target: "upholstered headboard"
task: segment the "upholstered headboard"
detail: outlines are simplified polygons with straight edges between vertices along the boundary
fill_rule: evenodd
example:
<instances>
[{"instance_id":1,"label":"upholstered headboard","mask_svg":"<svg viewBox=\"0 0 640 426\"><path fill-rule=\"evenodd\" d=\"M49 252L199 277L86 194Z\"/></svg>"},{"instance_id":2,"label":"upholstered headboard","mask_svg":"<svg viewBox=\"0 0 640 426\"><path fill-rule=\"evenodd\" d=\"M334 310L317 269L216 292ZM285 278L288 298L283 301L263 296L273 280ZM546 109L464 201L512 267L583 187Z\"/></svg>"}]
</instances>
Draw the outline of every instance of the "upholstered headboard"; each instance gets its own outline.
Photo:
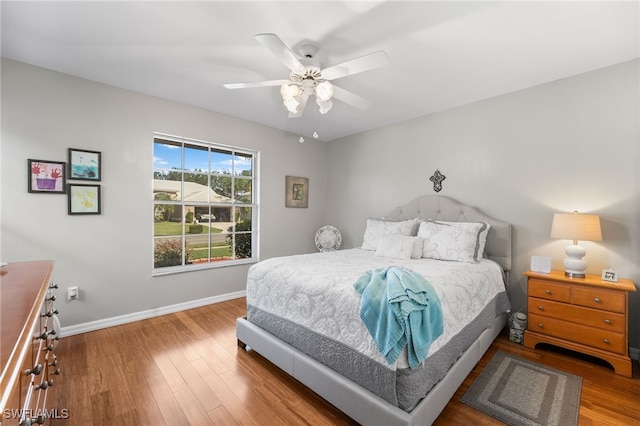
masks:
<instances>
[{"instance_id":1,"label":"upholstered headboard","mask_svg":"<svg viewBox=\"0 0 640 426\"><path fill-rule=\"evenodd\" d=\"M415 199L406 205L398 207L385 217L394 220L407 220L416 218L457 222L483 222L491 225L488 235L485 249L486 257L495 261L500 264L505 272L510 271L512 263L511 256L511 224L491 218L482 213L474 207L462 204L449 197L437 195L427 195Z\"/></svg>"}]
</instances>

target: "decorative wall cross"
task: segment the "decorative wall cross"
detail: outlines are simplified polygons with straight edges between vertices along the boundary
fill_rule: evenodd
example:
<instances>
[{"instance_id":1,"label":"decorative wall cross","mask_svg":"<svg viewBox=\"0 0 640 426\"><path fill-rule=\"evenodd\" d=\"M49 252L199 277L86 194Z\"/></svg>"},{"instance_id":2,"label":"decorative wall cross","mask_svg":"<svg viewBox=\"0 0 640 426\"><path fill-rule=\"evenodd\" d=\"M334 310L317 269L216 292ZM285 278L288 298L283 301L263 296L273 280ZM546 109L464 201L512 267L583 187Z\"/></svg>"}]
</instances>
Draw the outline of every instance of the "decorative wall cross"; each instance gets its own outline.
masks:
<instances>
[{"instance_id":1,"label":"decorative wall cross","mask_svg":"<svg viewBox=\"0 0 640 426\"><path fill-rule=\"evenodd\" d=\"M430 177L430 182L431 180L434 184L434 191L436 192L440 192L442 188L442 182L447 178L438 171L440 170L436 170L433 176Z\"/></svg>"}]
</instances>

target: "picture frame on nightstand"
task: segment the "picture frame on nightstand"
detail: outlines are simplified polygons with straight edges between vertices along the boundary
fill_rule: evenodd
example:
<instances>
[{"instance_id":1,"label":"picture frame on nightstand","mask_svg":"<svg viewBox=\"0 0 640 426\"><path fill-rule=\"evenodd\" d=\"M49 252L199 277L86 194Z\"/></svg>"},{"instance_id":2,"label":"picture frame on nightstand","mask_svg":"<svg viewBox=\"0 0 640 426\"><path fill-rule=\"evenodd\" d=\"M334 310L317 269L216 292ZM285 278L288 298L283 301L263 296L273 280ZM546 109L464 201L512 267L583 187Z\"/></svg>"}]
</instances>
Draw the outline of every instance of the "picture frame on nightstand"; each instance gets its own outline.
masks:
<instances>
[{"instance_id":1,"label":"picture frame on nightstand","mask_svg":"<svg viewBox=\"0 0 640 426\"><path fill-rule=\"evenodd\" d=\"M603 281L614 282L618 282L618 272L612 269L603 269L601 278Z\"/></svg>"}]
</instances>

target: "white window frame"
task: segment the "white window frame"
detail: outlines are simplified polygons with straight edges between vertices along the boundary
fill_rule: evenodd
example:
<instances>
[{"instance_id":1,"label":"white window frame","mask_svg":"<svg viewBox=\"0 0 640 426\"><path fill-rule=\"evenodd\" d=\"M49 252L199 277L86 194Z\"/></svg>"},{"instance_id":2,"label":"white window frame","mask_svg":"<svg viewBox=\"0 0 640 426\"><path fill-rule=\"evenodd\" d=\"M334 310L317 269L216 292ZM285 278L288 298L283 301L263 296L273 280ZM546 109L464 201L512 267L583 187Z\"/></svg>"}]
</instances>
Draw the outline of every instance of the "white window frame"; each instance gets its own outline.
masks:
<instances>
[{"instance_id":1,"label":"white window frame","mask_svg":"<svg viewBox=\"0 0 640 426\"><path fill-rule=\"evenodd\" d=\"M207 206L211 208L217 207L230 208L232 221L235 225L235 208L251 207L251 257L241 258L236 258L235 244L236 238L232 238L233 243L231 250L233 259L212 261L189 264L186 258L188 230L185 218L186 207L194 204L183 199L170 201L166 200L156 200L154 183L152 180L152 190L153 215L151 219L152 231L152 256L153 276L157 276L191 271L231 266L259 262L259 174L260 152L254 150L160 133L154 133L152 144L155 153L155 145L158 140L164 140L173 144L181 144L181 169L165 169L156 166L156 158L153 159L152 176L154 180L156 171L169 171L182 173L180 188L184 188L184 174L193 172L185 169L185 146L190 146L228 152L235 161L235 154L251 157L252 161L251 169L252 173L251 177L247 177L236 175L232 165L231 174L218 174L209 169L206 173L209 184L212 176L219 176L231 179L231 196L234 192L234 184L237 179L252 179L251 192L251 203L238 203L232 196L230 202L216 202L198 203L199 207ZM181 220L182 230L181 237L182 251L182 265L155 267L155 254L156 240L164 236L155 236L155 213L158 205L168 205L181 206L182 216ZM208 246L211 247L212 233L208 232ZM235 228L230 234L235 235ZM244 233L238 230L238 234Z\"/></svg>"}]
</instances>

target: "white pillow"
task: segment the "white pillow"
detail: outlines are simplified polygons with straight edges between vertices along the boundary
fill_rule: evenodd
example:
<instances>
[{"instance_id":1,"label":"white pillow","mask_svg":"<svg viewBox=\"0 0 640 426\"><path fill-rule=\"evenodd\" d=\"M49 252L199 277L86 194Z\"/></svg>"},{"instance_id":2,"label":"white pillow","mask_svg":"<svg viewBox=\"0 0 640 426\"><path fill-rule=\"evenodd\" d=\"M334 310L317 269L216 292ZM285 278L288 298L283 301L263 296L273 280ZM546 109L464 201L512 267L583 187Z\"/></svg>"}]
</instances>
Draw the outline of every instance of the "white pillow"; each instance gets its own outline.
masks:
<instances>
[{"instance_id":1,"label":"white pillow","mask_svg":"<svg viewBox=\"0 0 640 426\"><path fill-rule=\"evenodd\" d=\"M478 241L477 254L473 257L478 261L485 256L485 252L486 242L489 231L491 227L489 223L475 223L459 222L455 222L437 221L437 223L448 224L456 226L456 225L464 227L468 225L475 225L479 224L485 226L482 226L478 234Z\"/></svg>"},{"instance_id":2,"label":"white pillow","mask_svg":"<svg viewBox=\"0 0 640 426\"><path fill-rule=\"evenodd\" d=\"M484 248L486 241L489 225L485 223L455 222L435 222L427 221L421 223L417 236L424 238L422 257L443 260L470 262L478 262L483 256Z\"/></svg>"},{"instance_id":3,"label":"white pillow","mask_svg":"<svg viewBox=\"0 0 640 426\"><path fill-rule=\"evenodd\" d=\"M363 243L361 248L369 250L377 250L380 240L385 236L397 234L411 236L415 236L417 231L418 225L421 221L418 219L414 219L403 221L394 221L374 219L367 219L366 229L364 234Z\"/></svg>"},{"instance_id":4,"label":"white pillow","mask_svg":"<svg viewBox=\"0 0 640 426\"><path fill-rule=\"evenodd\" d=\"M398 234L394 234L392 235L385 236L380 239L375 255L378 256L402 259L417 258L422 258L422 238Z\"/></svg>"}]
</instances>

